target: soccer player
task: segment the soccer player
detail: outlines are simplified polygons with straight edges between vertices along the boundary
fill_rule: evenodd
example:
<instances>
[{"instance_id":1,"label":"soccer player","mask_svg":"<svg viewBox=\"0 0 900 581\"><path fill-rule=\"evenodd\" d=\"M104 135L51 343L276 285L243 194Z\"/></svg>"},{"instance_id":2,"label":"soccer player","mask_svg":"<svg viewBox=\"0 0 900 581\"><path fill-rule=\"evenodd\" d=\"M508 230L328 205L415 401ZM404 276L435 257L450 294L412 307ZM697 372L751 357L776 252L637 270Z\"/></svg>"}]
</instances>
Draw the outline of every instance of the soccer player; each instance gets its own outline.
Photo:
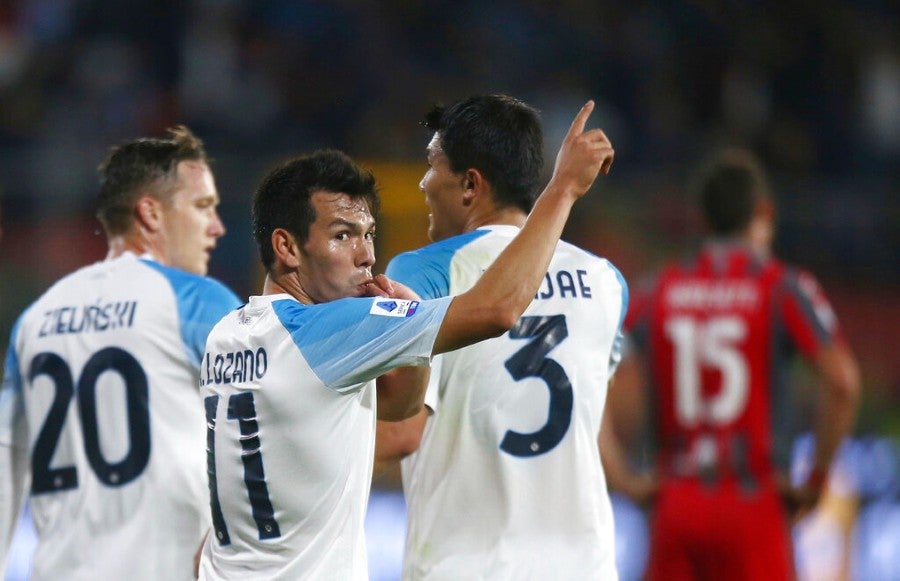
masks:
<instances>
[{"instance_id":1,"label":"soccer player","mask_svg":"<svg viewBox=\"0 0 900 581\"><path fill-rule=\"evenodd\" d=\"M106 233L110 252L104 261L82 268L58 281L20 316L12 331L0 399L0 562L4 562L24 496L28 494L39 541L33 560L32 579L62 579L193 580L194 557L210 524L204 454L205 424L198 384L199 365L209 329L240 301L220 283L205 276L211 251L225 231L217 211L219 197L202 142L183 126L172 129L166 138L138 139L115 147L101 166L101 185L97 215Z\"/></svg>"},{"instance_id":2,"label":"soccer player","mask_svg":"<svg viewBox=\"0 0 900 581\"><path fill-rule=\"evenodd\" d=\"M654 404L659 488L653 512L649 579L791 579L793 575L789 513L806 510L815 504L839 443L853 429L859 386L857 365L841 333L833 310L813 276L773 258L770 248L774 232L774 206L760 162L746 150L726 150L706 164L698 181L700 207L712 236L693 259L665 266L651 285L634 296L625 327L636 348L636 357L626 356L610 394L610 411L615 409L618 398L632 395L639 360L646 364ZM801 486L790 488L781 483L779 461L788 459L790 441L782 431L787 425L789 386L785 384L790 359L799 350L817 372L822 388L815 426L816 451L812 470ZM651 491L653 487L631 487L632 477L621 456L602 444L610 486Z\"/></svg>"},{"instance_id":3,"label":"soccer player","mask_svg":"<svg viewBox=\"0 0 900 581\"><path fill-rule=\"evenodd\" d=\"M614 153L601 130L583 130L594 103L588 102L576 117L560 151L555 172L521 232L471 290L456 297L421 301L407 288L380 275L372 279L374 220L377 198L372 177L339 152L325 150L289 161L266 176L254 198L253 227L267 274L263 295L251 297L247 305L222 320L210 334L201 377L206 403L211 501L214 529L203 547L200 579L242 578L248 575L262 579L366 579L367 573L364 520L372 472L376 414L396 417L421 397L414 385L376 402L374 378L397 366L427 365L432 355L453 350L502 333L514 325L539 288L573 202L587 191L600 170L607 171Z\"/></svg>"},{"instance_id":4,"label":"soccer player","mask_svg":"<svg viewBox=\"0 0 900 581\"><path fill-rule=\"evenodd\" d=\"M627 304L627 286L616 268L606 260L561 241L529 306L507 334L436 358L424 402L417 401L415 417L398 423L379 422L375 457L380 464L411 454L402 461L403 486L409 510L403 574L406 579L616 579L613 520L597 443L608 383L618 356L618 339ZM431 210L429 236L435 243L392 259L386 274L405 284L426 299L459 295L470 290L519 232L534 204L542 167L542 134L538 112L522 102L506 95L480 95L429 112L425 125L434 133L427 148L428 169L419 185ZM379 391L427 379L426 374L403 368L379 380Z\"/></svg>"}]
</instances>

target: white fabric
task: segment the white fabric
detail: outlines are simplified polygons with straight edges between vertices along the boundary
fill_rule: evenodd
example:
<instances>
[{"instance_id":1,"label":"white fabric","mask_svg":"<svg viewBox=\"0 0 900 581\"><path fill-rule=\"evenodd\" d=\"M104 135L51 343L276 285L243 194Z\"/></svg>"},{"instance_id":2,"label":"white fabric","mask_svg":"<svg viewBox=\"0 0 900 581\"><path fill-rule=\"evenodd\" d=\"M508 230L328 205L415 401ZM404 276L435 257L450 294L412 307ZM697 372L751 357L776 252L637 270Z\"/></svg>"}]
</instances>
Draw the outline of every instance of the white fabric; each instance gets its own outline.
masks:
<instances>
[{"instance_id":1,"label":"white fabric","mask_svg":"<svg viewBox=\"0 0 900 581\"><path fill-rule=\"evenodd\" d=\"M618 272L608 262L566 243L560 243L541 291L520 320L544 316L544 331L561 324L550 316L564 315L567 338L549 333L511 340L509 334L435 358L426 402L435 412L428 420L418 452L403 460L402 471L409 516L403 579L538 579L616 579L612 512L598 451L597 440L614 353L628 292ZM444 273L452 296L468 290L518 231L515 227L494 226L429 246L389 267L388 274L405 283L404 271L415 290L428 294L429 284L421 281L422 272ZM543 356L558 363L570 383L574 400L568 427L562 436L524 438L525 449L516 456L500 448L508 431L532 434L547 424L551 398L549 384L562 385L560 377L536 366L517 382L508 369L541 362L539 354L518 363L514 356L535 340L553 348ZM542 451L540 446L558 440L552 449Z\"/></svg>"},{"instance_id":2,"label":"white fabric","mask_svg":"<svg viewBox=\"0 0 900 581\"><path fill-rule=\"evenodd\" d=\"M427 365L436 335L450 299L422 303L373 299L349 299L316 305L303 305L286 295L252 296L249 304L222 320L209 336L201 380L208 407L209 430L212 435L216 486L222 519L203 547L200 579L299 579L352 580L368 578L364 526L372 469L376 404L374 377L398 365ZM237 400L252 401L255 413L237 410ZM241 363L238 373L237 354L252 353L253 364ZM253 507L271 517L261 522ZM249 491L254 485L259 492L253 502Z\"/></svg>"},{"instance_id":3,"label":"white fabric","mask_svg":"<svg viewBox=\"0 0 900 581\"><path fill-rule=\"evenodd\" d=\"M3 475L1 562L5 557L24 494L31 486L31 510L40 541L33 559L32 580L192 580L193 558L209 525L208 496L203 449L205 439L203 411L198 385L199 340L216 320L238 304L237 298L216 281L169 269L127 253L122 257L85 267L56 283L21 317L14 330L7 358L0 408L0 471Z\"/></svg>"}]
</instances>

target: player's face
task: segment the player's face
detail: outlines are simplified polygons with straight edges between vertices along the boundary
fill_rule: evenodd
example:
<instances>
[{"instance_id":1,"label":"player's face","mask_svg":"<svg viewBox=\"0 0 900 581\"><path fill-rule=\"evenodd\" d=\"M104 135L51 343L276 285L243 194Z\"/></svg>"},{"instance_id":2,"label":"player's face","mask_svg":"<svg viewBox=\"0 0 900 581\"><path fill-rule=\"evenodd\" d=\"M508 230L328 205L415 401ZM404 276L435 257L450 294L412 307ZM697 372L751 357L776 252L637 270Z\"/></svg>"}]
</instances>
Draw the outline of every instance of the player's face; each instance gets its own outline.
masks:
<instances>
[{"instance_id":1,"label":"player's face","mask_svg":"<svg viewBox=\"0 0 900 581\"><path fill-rule=\"evenodd\" d=\"M163 261L167 264L191 272L203 275L207 274L211 251L215 248L216 240L225 233L225 228L216 209L220 201L212 173L206 164L198 161L181 161L177 167L177 179L174 192L162 206Z\"/></svg>"},{"instance_id":2,"label":"player's face","mask_svg":"<svg viewBox=\"0 0 900 581\"><path fill-rule=\"evenodd\" d=\"M301 285L313 303L321 303L347 297L363 296L366 292L366 283L372 276L371 269L375 262L374 246L375 230L375 221L365 199L351 199L347 194L321 191L312 195L311 202L317 216L309 229L309 237L300 250L300 264L298 270Z\"/></svg>"},{"instance_id":3,"label":"player's face","mask_svg":"<svg viewBox=\"0 0 900 581\"><path fill-rule=\"evenodd\" d=\"M464 173L452 173L450 165L450 160L442 150L439 133L435 133L427 148L428 169L420 182L420 188L425 195L425 200L430 209L428 234L432 242L463 233L465 225L465 207L463 203L466 180Z\"/></svg>"}]
</instances>

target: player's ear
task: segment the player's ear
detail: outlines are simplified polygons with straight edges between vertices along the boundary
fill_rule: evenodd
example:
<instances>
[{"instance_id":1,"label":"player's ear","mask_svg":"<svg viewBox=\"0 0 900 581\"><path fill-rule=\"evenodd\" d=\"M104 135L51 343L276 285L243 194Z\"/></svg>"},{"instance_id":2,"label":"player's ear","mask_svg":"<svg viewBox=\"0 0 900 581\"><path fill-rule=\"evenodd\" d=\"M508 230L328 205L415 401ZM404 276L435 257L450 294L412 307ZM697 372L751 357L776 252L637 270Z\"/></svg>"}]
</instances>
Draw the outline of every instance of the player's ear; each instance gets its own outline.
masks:
<instances>
[{"instance_id":1,"label":"player's ear","mask_svg":"<svg viewBox=\"0 0 900 581\"><path fill-rule=\"evenodd\" d=\"M150 232L158 232L162 227L163 218L162 203L156 198L149 195L145 195L139 198L135 206L135 219L139 227Z\"/></svg>"},{"instance_id":2,"label":"player's ear","mask_svg":"<svg viewBox=\"0 0 900 581\"><path fill-rule=\"evenodd\" d=\"M282 228L276 228L272 233L271 238L271 242L277 261L283 264L288 268L293 269L298 267L300 262L300 247L294 236L289 232Z\"/></svg>"},{"instance_id":3,"label":"player's ear","mask_svg":"<svg viewBox=\"0 0 900 581\"><path fill-rule=\"evenodd\" d=\"M480 171L474 168L469 168L465 173L463 184L464 191L463 196L463 201L464 205L468 205L472 203L477 196L481 195L489 184L484 178Z\"/></svg>"}]
</instances>

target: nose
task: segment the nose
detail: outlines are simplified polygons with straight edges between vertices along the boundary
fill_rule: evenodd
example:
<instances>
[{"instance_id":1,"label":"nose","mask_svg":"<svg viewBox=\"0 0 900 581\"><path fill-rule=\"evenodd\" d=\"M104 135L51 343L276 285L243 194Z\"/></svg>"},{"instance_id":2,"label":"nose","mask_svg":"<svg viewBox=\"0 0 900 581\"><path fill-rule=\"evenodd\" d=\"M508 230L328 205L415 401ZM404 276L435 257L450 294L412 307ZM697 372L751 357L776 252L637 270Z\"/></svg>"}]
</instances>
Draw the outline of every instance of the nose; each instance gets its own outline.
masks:
<instances>
[{"instance_id":1,"label":"nose","mask_svg":"<svg viewBox=\"0 0 900 581\"><path fill-rule=\"evenodd\" d=\"M214 237L218 238L222 236L226 233L226 229L222 221L218 212L214 210L212 220L210 227L209 234Z\"/></svg>"},{"instance_id":2,"label":"nose","mask_svg":"<svg viewBox=\"0 0 900 581\"><path fill-rule=\"evenodd\" d=\"M374 265L376 260L374 250L374 244L370 241L366 240L358 248L357 257L358 265L370 268Z\"/></svg>"}]
</instances>

